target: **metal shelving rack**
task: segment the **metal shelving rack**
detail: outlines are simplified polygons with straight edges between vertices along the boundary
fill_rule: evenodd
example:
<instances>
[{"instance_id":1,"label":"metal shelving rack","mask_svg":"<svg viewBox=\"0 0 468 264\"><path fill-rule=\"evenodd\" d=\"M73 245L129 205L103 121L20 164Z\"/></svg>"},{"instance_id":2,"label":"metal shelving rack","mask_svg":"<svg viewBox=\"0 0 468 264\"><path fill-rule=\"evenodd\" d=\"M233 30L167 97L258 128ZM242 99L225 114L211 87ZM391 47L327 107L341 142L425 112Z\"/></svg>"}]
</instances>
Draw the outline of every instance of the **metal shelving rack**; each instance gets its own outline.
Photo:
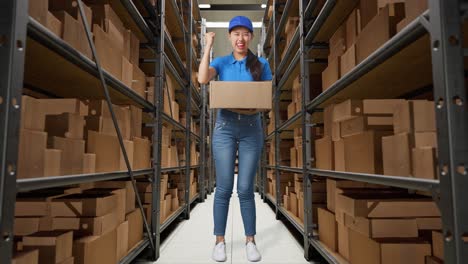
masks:
<instances>
[{"instance_id":1,"label":"metal shelving rack","mask_svg":"<svg viewBox=\"0 0 468 264\"><path fill-rule=\"evenodd\" d=\"M313 254L320 254L328 263L339 263L337 259L325 248L316 235L316 223L312 222L312 201L311 180L315 175L332 178L352 180L415 190L430 191L442 214L445 263L468 263L468 207L462 205L466 199L468 156L468 114L466 108L467 92L465 87L464 64L463 58L467 53L462 46L462 25L467 13L466 1L454 0L429 0L429 9L408 25L386 43L320 95L310 99L308 78L310 66L323 62L313 51L323 49L331 36L356 5L357 1L339 0L327 0L322 8L313 16L318 1L300 0L300 23L289 49L281 63L278 64L276 32L281 31L288 12L287 7L278 20L277 0L269 0L267 6L273 4L275 10L270 21L266 21L267 10L265 10L263 47L274 70L275 119L279 121L279 96L288 76L296 67L300 67L300 77L302 81L303 102L301 111L283 124L276 123L275 131L266 137L267 141L276 138L276 165L269 165L264 154L262 174L262 197L274 205L278 218L280 213L297 228L304 237L304 257L309 260ZM427 78L432 77L436 110L439 168L440 181L414 178L321 170L314 168L314 141L309 128L318 123L317 113L336 98L350 98L353 92L372 98L394 98L414 91L410 89L403 90L373 85L366 76L378 71L383 72L387 63L400 63L402 68L392 75L392 80L404 82L405 71L414 72L425 66ZM287 171L304 174L304 226L299 224L283 210L280 203L265 191L266 177L266 170L276 171L277 187L277 198L279 193L279 171ZM303 168L290 168L278 165L280 133L299 123L303 128ZM405 54L411 54L424 58L415 64L410 65L403 59ZM269 52L268 42L272 35L275 39L273 46ZM284 6L289 6L293 0L288 0ZM293 49L299 40L299 48Z\"/></svg>"},{"instance_id":2,"label":"metal shelving rack","mask_svg":"<svg viewBox=\"0 0 468 264\"><path fill-rule=\"evenodd\" d=\"M133 171L134 176L149 175L153 183L153 211L150 233L119 263L131 263L143 251L152 247L151 257L154 261L159 258L160 240L160 233L164 230L176 219L182 215L188 220L190 213L190 207L196 200L203 202L205 169L202 164L206 164L204 156L200 156L200 164L191 166L190 147L192 140L204 147L206 134L196 135L190 130L191 115L201 115L201 109L206 109L206 102L192 83L191 75L192 63L198 65L191 44L193 23L184 26L176 0L165 0L157 1L157 6L152 6L149 0L121 0L116 2L130 19L132 30L137 30L141 39L146 39L147 43L142 43L140 48L148 48L156 51L152 60L141 59L140 63L155 63L154 73L157 78L155 86L155 101L150 103L103 69L104 78L110 90L113 99L118 103L131 103L141 106L145 112L153 115L153 167L149 169ZM3 235L0 241L0 263L10 263L12 258L13 242L14 209L17 192L21 192L91 182L119 179L129 180L128 171L23 179L16 179L21 101L24 75L26 46L27 39L38 43L41 48L51 51L54 55L67 61L71 66L96 78L95 88L98 84L99 72L94 61L83 55L28 15L28 0L6 0L0 4L0 74L0 111L2 126L1 138L0 211L0 230ZM175 212L163 223L159 223L159 196L161 173L178 172L185 172L186 182L185 204ZM170 125L182 133L186 144L186 166L171 168L161 168L161 136L163 123ZM187 124L180 124L163 112L163 92L165 67L172 74L183 89L182 93L186 101ZM166 5L174 12L184 36L183 40L187 67L184 66L176 48L164 32ZM190 199L189 187L190 171L200 169L198 187L201 192ZM197 12L200 20L197 0L181 1L189 17L188 21L200 22L193 19L193 12ZM82 97L96 95L92 88L80 90ZM144 18L136 6L136 2L143 7L147 14ZM200 131L206 131L206 122L200 122ZM67 97L62 94L53 94L59 97ZM56 74L63 74L58 68Z\"/></svg>"}]
</instances>

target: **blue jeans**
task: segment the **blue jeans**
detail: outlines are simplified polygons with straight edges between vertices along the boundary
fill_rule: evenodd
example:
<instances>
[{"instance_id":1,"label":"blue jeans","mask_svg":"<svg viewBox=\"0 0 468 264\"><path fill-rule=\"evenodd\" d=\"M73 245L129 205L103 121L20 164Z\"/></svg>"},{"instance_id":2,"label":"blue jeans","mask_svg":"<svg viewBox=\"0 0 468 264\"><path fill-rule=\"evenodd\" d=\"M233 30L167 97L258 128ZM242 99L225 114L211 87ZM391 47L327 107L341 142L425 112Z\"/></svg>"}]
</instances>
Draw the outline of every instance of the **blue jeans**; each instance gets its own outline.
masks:
<instances>
[{"instance_id":1,"label":"blue jeans","mask_svg":"<svg viewBox=\"0 0 468 264\"><path fill-rule=\"evenodd\" d=\"M213 154L215 162L216 178L216 188L214 204L214 235L219 236L224 236L225 232L230 200L233 190L236 155L238 151L238 156L239 167L237 185L237 191L240 203L242 217L246 236L254 236L256 233L256 212L254 196L254 180L264 142L264 133L261 121L260 114L248 115L239 114L226 110L218 110L216 123L214 128L212 142Z\"/></svg>"}]
</instances>

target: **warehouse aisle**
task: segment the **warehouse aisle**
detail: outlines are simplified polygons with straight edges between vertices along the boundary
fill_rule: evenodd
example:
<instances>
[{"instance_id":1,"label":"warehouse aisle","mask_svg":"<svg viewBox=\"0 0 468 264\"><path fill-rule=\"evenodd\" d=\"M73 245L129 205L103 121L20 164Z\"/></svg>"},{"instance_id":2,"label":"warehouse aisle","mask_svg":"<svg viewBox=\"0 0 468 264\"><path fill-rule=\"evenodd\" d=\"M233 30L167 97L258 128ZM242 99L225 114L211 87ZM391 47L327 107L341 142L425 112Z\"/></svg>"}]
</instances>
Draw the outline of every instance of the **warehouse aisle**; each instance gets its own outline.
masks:
<instances>
[{"instance_id":1,"label":"warehouse aisle","mask_svg":"<svg viewBox=\"0 0 468 264\"><path fill-rule=\"evenodd\" d=\"M189 221L183 221L161 245L161 258L155 263L167 264L182 263L186 264L195 263L217 263L211 260L211 251L214 244L212 213L214 194L209 195L205 202L195 206L191 213L191 217ZM262 254L262 261L259 263L282 263L295 264L308 263L303 256L303 248L292 235L282 222L275 219L275 215L272 209L261 200L260 196L256 193L257 219L257 244ZM245 240L239 202L236 191L234 191L231 202L226 233L226 239L228 259L226 263L251 263L246 260L244 244Z\"/></svg>"}]
</instances>

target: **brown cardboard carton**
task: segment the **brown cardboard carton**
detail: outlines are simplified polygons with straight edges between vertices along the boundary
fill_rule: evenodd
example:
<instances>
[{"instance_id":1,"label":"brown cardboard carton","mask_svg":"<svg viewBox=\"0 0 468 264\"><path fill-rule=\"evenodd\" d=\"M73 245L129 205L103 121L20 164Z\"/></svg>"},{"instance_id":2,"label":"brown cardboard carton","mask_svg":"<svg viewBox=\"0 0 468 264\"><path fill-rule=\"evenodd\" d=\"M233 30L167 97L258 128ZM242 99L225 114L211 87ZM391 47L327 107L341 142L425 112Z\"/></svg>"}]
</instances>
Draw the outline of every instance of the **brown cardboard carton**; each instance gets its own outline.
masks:
<instances>
[{"instance_id":1,"label":"brown cardboard carton","mask_svg":"<svg viewBox=\"0 0 468 264\"><path fill-rule=\"evenodd\" d=\"M290 211L293 215L297 216L298 205L297 194L293 192L291 192L290 195L290 201L289 199L290 207Z\"/></svg>"},{"instance_id":2,"label":"brown cardboard carton","mask_svg":"<svg viewBox=\"0 0 468 264\"><path fill-rule=\"evenodd\" d=\"M62 22L54 16L51 12L47 12L47 17L45 26L56 35L59 37L62 36L63 28Z\"/></svg>"},{"instance_id":3,"label":"brown cardboard carton","mask_svg":"<svg viewBox=\"0 0 468 264\"><path fill-rule=\"evenodd\" d=\"M30 130L26 129L21 129L20 132L19 148L18 161L18 178L28 178L43 177L45 169L45 160L44 153L46 149L47 139L47 133L43 132Z\"/></svg>"},{"instance_id":4,"label":"brown cardboard carton","mask_svg":"<svg viewBox=\"0 0 468 264\"><path fill-rule=\"evenodd\" d=\"M354 100L350 99L334 106L333 111L333 122L340 122L354 118L362 115L362 101L360 100Z\"/></svg>"},{"instance_id":5,"label":"brown cardboard carton","mask_svg":"<svg viewBox=\"0 0 468 264\"><path fill-rule=\"evenodd\" d=\"M436 132L435 113L435 106L433 101L418 100L410 101L412 108L412 119L414 126L414 132Z\"/></svg>"},{"instance_id":6,"label":"brown cardboard carton","mask_svg":"<svg viewBox=\"0 0 468 264\"><path fill-rule=\"evenodd\" d=\"M404 17L404 3L398 3L394 4L390 4L381 9L378 13L363 29L358 38L356 46L357 63L360 63L389 40L396 32L396 26ZM365 25L364 9L365 11L369 7L364 7L361 11L362 24ZM361 1L361 8L363 4Z\"/></svg>"},{"instance_id":7,"label":"brown cardboard carton","mask_svg":"<svg viewBox=\"0 0 468 264\"><path fill-rule=\"evenodd\" d=\"M346 25L347 24L343 23L332 36L329 41L330 45L329 44L330 49L330 53L328 57L328 61L333 61L342 56L346 49Z\"/></svg>"},{"instance_id":8,"label":"brown cardboard carton","mask_svg":"<svg viewBox=\"0 0 468 264\"><path fill-rule=\"evenodd\" d=\"M395 134L404 133L411 133L413 129L412 130L413 127L411 123L411 119L410 102L408 101L404 101L395 106L394 117L394 132Z\"/></svg>"},{"instance_id":9,"label":"brown cardboard carton","mask_svg":"<svg viewBox=\"0 0 468 264\"><path fill-rule=\"evenodd\" d=\"M336 58L330 61L329 62L327 67L322 73L322 91L325 91L337 81L340 79L340 57L336 57Z\"/></svg>"},{"instance_id":10,"label":"brown cardboard carton","mask_svg":"<svg viewBox=\"0 0 468 264\"><path fill-rule=\"evenodd\" d=\"M318 219L319 235L319 239L333 251L337 251L338 245L338 235L337 224L335 220L335 215L327 210L326 209L318 208Z\"/></svg>"},{"instance_id":11,"label":"brown cardboard carton","mask_svg":"<svg viewBox=\"0 0 468 264\"><path fill-rule=\"evenodd\" d=\"M101 236L88 236L80 238L74 241L73 246L73 255L75 258L75 264L114 264L116 263L117 238L117 234L116 229Z\"/></svg>"},{"instance_id":12,"label":"brown cardboard carton","mask_svg":"<svg viewBox=\"0 0 468 264\"><path fill-rule=\"evenodd\" d=\"M172 209L172 198L171 194L166 194L165 196L165 200L166 206L165 204L166 210L165 214L167 218L168 217L171 215ZM193 192L190 193L193 194Z\"/></svg>"},{"instance_id":13,"label":"brown cardboard carton","mask_svg":"<svg viewBox=\"0 0 468 264\"><path fill-rule=\"evenodd\" d=\"M58 264L74 264L74 257L70 257L65 260L59 263L55 263Z\"/></svg>"},{"instance_id":14,"label":"brown cardboard carton","mask_svg":"<svg viewBox=\"0 0 468 264\"><path fill-rule=\"evenodd\" d=\"M134 65L130 63L126 57L124 56L122 56L122 63L121 76L122 76L121 80L124 85L130 88L131 86L132 88L133 75L133 71ZM146 90L146 82L145 84L145 92Z\"/></svg>"},{"instance_id":15,"label":"brown cardboard carton","mask_svg":"<svg viewBox=\"0 0 468 264\"><path fill-rule=\"evenodd\" d=\"M344 139L345 158L346 170L350 172L368 173L375 174L380 174L383 172L382 157L382 136L390 134L392 132L374 131L366 131L364 133L348 137Z\"/></svg>"},{"instance_id":16,"label":"brown cardboard carton","mask_svg":"<svg viewBox=\"0 0 468 264\"><path fill-rule=\"evenodd\" d=\"M53 230L52 225L52 218L48 216L36 216L34 217L15 217L14 228L14 232L15 236L24 236L32 234L41 231L51 231Z\"/></svg>"},{"instance_id":17,"label":"brown cardboard carton","mask_svg":"<svg viewBox=\"0 0 468 264\"><path fill-rule=\"evenodd\" d=\"M303 224L304 220L304 199L303 194L298 200L298 217L301 221Z\"/></svg>"},{"instance_id":18,"label":"brown cardboard carton","mask_svg":"<svg viewBox=\"0 0 468 264\"><path fill-rule=\"evenodd\" d=\"M45 121L45 130L50 138L54 136L74 139L83 139L84 124L85 122L83 117L78 114L72 113L65 113L57 115L47 115Z\"/></svg>"},{"instance_id":19,"label":"brown cardboard carton","mask_svg":"<svg viewBox=\"0 0 468 264\"><path fill-rule=\"evenodd\" d=\"M85 134L85 138L88 138L89 131L93 131L102 133L108 135L117 136L116 130L113 122L110 117L96 116L87 116L86 119ZM117 116L117 122L122 135L123 139L130 140L130 119L126 114L125 117Z\"/></svg>"},{"instance_id":20,"label":"brown cardboard carton","mask_svg":"<svg viewBox=\"0 0 468 264\"><path fill-rule=\"evenodd\" d=\"M135 170L146 169L151 167L150 160L151 143L148 139L144 139L136 137L134 137L133 140L134 146L133 165L133 169Z\"/></svg>"},{"instance_id":21,"label":"brown cardboard carton","mask_svg":"<svg viewBox=\"0 0 468 264\"><path fill-rule=\"evenodd\" d=\"M320 169L329 170L333 170L334 168L334 160L333 143L329 137L326 136L321 139L319 139L315 141L316 161L316 168Z\"/></svg>"},{"instance_id":22,"label":"brown cardboard carton","mask_svg":"<svg viewBox=\"0 0 468 264\"><path fill-rule=\"evenodd\" d=\"M293 167L297 167L297 152L295 147L290 149L290 162L291 162L290 166Z\"/></svg>"},{"instance_id":23,"label":"brown cardboard carton","mask_svg":"<svg viewBox=\"0 0 468 264\"><path fill-rule=\"evenodd\" d=\"M139 95L142 97L146 96L145 95L146 81L145 77L145 73L139 68L138 63L137 64L133 64L133 77L132 84L131 88Z\"/></svg>"},{"instance_id":24,"label":"brown cardboard carton","mask_svg":"<svg viewBox=\"0 0 468 264\"><path fill-rule=\"evenodd\" d=\"M339 171L346 171L345 148L344 150L344 140L341 140L333 142L334 158L334 170Z\"/></svg>"},{"instance_id":25,"label":"brown cardboard carton","mask_svg":"<svg viewBox=\"0 0 468 264\"><path fill-rule=\"evenodd\" d=\"M108 172L120 170L126 170L126 167L121 165L124 165L122 154L118 141L117 136L107 135L93 131L89 131L88 136L87 148L88 152L96 154L96 172ZM127 152L129 156L130 165L133 165L133 144L129 141L124 140L124 144L126 148Z\"/></svg>"},{"instance_id":26,"label":"brown cardboard carton","mask_svg":"<svg viewBox=\"0 0 468 264\"><path fill-rule=\"evenodd\" d=\"M126 200L125 207L125 213L127 214L131 212L135 209L135 194L131 181L106 181L104 182L96 182L95 184L95 188L110 189L117 189L117 188L126 190L125 195L126 195L125 202Z\"/></svg>"},{"instance_id":27,"label":"brown cardboard carton","mask_svg":"<svg viewBox=\"0 0 468 264\"><path fill-rule=\"evenodd\" d=\"M117 196L112 194L106 194L102 195L96 194L73 194L57 198L52 200L51 205L51 215L55 217L73 217L77 216L81 217L86 216L102 216L109 213L113 211L117 205Z\"/></svg>"},{"instance_id":28,"label":"brown cardboard carton","mask_svg":"<svg viewBox=\"0 0 468 264\"><path fill-rule=\"evenodd\" d=\"M401 219L371 219L359 217L352 217L346 214L344 218L345 222L345 226L367 237L372 238L388 238L392 237L401 238L407 237L408 238L414 238L418 237L418 231L417 222L415 218Z\"/></svg>"},{"instance_id":29,"label":"brown cardboard carton","mask_svg":"<svg viewBox=\"0 0 468 264\"><path fill-rule=\"evenodd\" d=\"M53 11L60 11L64 10L65 11L79 21L80 25L82 24L82 19L80 15L78 6L72 2L59 0L49 0L49 9ZM85 16L86 16L88 25L91 25L92 21L92 9L85 4L83 5Z\"/></svg>"},{"instance_id":30,"label":"brown cardboard carton","mask_svg":"<svg viewBox=\"0 0 468 264\"><path fill-rule=\"evenodd\" d=\"M260 82L224 82L212 81L210 84L210 108L244 108L267 109L271 109L272 105L272 85L270 81Z\"/></svg>"},{"instance_id":31,"label":"brown cardboard carton","mask_svg":"<svg viewBox=\"0 0 468 264\"><path fill-rule=\"evenodd\" d=\"M428 9L428 1L424 0L406 0L405 3L405 15L409 22L413 20L420 15L426 10Z\"/></svg>"},{"instance_id":32,"label":"brown cardboard carton","mask_svg":"<svg viewBox=\"0 0 468 264\"><path fill-rule=\"evenodd\" d=\"M341 123L337 122L333 122L331 126L332 140L333 141L337 141L341 140Z\"/></svg>"},{"instance_id":33,"label":"brown cardboard carton","mask_svg":"<svg viewBox=\"0 0 468 264\"><path fill-rule=\"evenodd\" d=\"M61 150L53 149L45 149L44 154L44 176L57 176L61 175L61 158L62 152Z\"/></svg>"},{"instance_id":34,"label":"brown cardboard carton","mask_svg":"<svg viewBox=\"0 0 468 264\"><path fill-rule=\"evenodd\" d=\"M414 135L414 141L415 147L419 148L422 147L430 147L437 148L437 136L436 132L415 132Z\"/></svg>"},{"instance_id":35,"label":"brown cardboard carton","mask_svg":"<svg viewBox=\"0 0 468 264\"><path fill-rule=\"evenodd\" d=\"M39 250L35 249L34 250L30 250L24 251L15 252L12 259L12 264L39 264Z\"/></svg>"},{"instance_id":36,"label":"brown cardboard carton","mask_svg":"<svg viewBox=\"0 0 468 264\"><path fill-rule=\"evenodd\" d=\"M324 108L324 135L327 136L332 136L332 130L334 106L336 105L332 104Z\"/></svg>"},{"instance_id":37,"label":"brown cardboard carton","mask_svg":"<svg viewBox=\"0 0 468 264\"><path fill-rule=\"evenodd\" d=\"M342 210L349 215L353 217L386 218L401 218L424 217L437 217L441 215L437 207L433 201L422 196L410 196L402 194L398 194L390 193L385 195L380 193L348 193L344 194L338 194L336 197L336 210Z\"/></svg>"},{"instance_id":38,"label":"brown cardboard carton","mask_svg":"<svg viewBox=\"0 0 468 264\"><path fill-rule=\"evenodd\" d=\"M136 137L142 137L142 123L143 125L142 117L143 119L142 113L142 109L138 107L132 105L130 106L131 120L130 118L131 122L130 136L131 138Z\"/></svg>"},{"instance_id":39,"label":"brown cardboard carton","mask_svg":"<svg viewBox=\"0 0 468 264\"><path fill-rule=\"evenodd\" d=\"M143 221L141 213L139 209L137 209L132 212L126 215L126 221L128 221L129 230L128 231L129 235L128 236L128 248L130 249L134 247L137 243L143 239Z\"/></svg>"},{"instance_id":40,"label":"brown cardboard carton","mask_svg":"<svg viewBox=\"0 0 468 264\"><path fill-rule=\"evenodd\" d=\"M297 152L297 167L301 168L302 166L303 168L303 148L304 147L300 146L296 148Z\"/></svg>"},{"instance_id":41,"label":"brown cardboard carton","mask_svg":"<svg viewBox=\"0 0 468 264\"><path fill-rule=\"evenodd\" d=\"M126 37L130 43L130 55L129 59L132 64L138 64L139 62L139 53L140 41L138 38L132 31L128 30L126 32Z\"/></svg>"},{"instance_id":42,"label":"brown cardboard carton","mask_svg":"<svg viewBox=\"0 0 468 264\"><path fill-rule=\"evenodd\" d=\"M444 259L444 243L443 234L439 231L433 231L432 234L432 250L433 254L432 255L440 259Z\"/></svg>"},{"instance_id":43,"label":"brown cardboard carton","mask_svg":"<svg viewBox=\"0 0 468 264\"><path fill-rule=\"evenodd\" d=\"M348 50L352 48L356 41L357 37L359 34L361 30L361 23L360 10L356 8L351 13L348 17L346 21L346 47Z\"/></svg>"},{"instance_id":44,"label":"brown cardboard carton","mask_svg":"<svg viewBox=\"0 0 468 264\"><path fill-rule=\"evenodd\" d=\"M288 114L288 119L290 119L296 112L296 104L295 102L291 102L288 106L287 110Z\"/></svg>"},{"instance_id":45,"label":"brown cardboard carton","mask_svg":"<svg viewBox=\"0 0 468 264\"><path fill-rule=\"evenodd\" d=\"M441 230L442 228L442 222L441 218L437 217L434 217L430 218L416 218L417 223L419 231L420 230Z\"/></svg>"},{"instance_id":46,"label":"brown cardboard carton","mask_svg":"<svg viewBox=\"0 0 468 264\"><path fill-rule=\"evenodd\" d=\"M42 113L44 112L40 101L34 98L29 96L23 95L21 103L22 104L21 111L21 128L26 129L38 131L44 131L45 127L45 115Z\"/></svg>"},{"instance_id":47,"label":"brown cardboard carton","mask_svg":"<svg viewBox=\"0 0 468 264\"><path fill-rule=\"evenodd\" d=\"M39 263L43 264L51 263L53 264L58 263L72 256L72 252L73 234L71 231L42 231L24 237L22 242L24 250L39 249Z\"/></svg>"},{"instance_id":48,"label":"brown cardboard carton","mask_svg":"<svg viewBox=\"0 0 468 264\"><path fill-rule=\"evenodd\" d=\"M342 188L363 188L369 186L369 184L361 182L349 181L345 180L327 179L326 181L326 185L327 207L329 211L335 212L335 200L337 193L342 193Z\"/></svg>"},{"instance_id":49,"label":"brown cardboard carton","mask_svg":"<svg viewBox=\"0 0 468 264\"><path fill-rule=\"evenodd\" d=\"M86 34L83 27L82 23L73 17L66 11L53 11L53 15L60 20L63 26L63 31L60 37L72 47L80 52L89 58L91 58L91 50L88 44Z\"/></svg>"},{"instance_id":50,"label":"brown cardboard carton","mask_svg":"<svg viewBox=\"0 0 468 264\"><path fill-rule=\"evenodd\" d=\"M108 34L98 25L94 23L93 27L94 43L96 48L96 52L101 55L99 56L101 64L105 71L112 75L116 78L120 80L122 79L122 63L123 51L116 45L112 41Z\"/></svg>"},{"instance_id":51,"label":"brown cardboard carton","mask_svg":"<svg viewBox=\"0 0 468 264\"><path fill-rule=\"evenodd\" d=\"M83 174L86 174L95 173L96 169L96 154L90 153L85 153L83 156Z\"/></svg>"},{"instance_id":52,"label":"brown cardboard carton","mask_svg":"<svg viewBox=\"0 0 468 264\"><path fill-rule=\"evenodd\" d=\"M180 113L179 109L179 105L176 101L172 101L171 104L172 113L172 117L175 121L180 122L179 117Z\"/></svg>"},{"instance_id":53,"label":"brown cardboard carton","mask_svg":"<svg viewBox=\"0 0 468 264\"><path fill-rule=\"evenodd\" d=\"M378 9L377 0L361 0L360 3L359 7L361 22L361 29L364 29L371 20L377 15L378 11Z\"/></svg>"},{"instance_id":54,"label":"brown cardboard carton","mask_svg":"<svg viewBox=\"0 0 468 264\"><path fill-rule=\"evenodd\" d=\"M410 143L409 135L405 133L401 133L393 136L383 137L382 141L383 161L384 175L401 176L411 176L412 171L411 160L411 151L412 147Z\"/></svg>"},{"instance_id":55,"label":"brown cardboard carton","mask_svg":"<svg viewBox=\"0 0 468 264\"><path fill-rule=\"evenodd\" d=\"M52 144L54 149L58 149L62 151L61 160L61 175L78 174L83 174L83 155L85 152L85 141L80 139L73 139L57 137L52 137Z\"/></svg>"},{"instance_id":56,"label":"brown cardboard carton","mask_svg":"<svg viewBox=\"0 0 468 264\"><path fill-rule=\"evenodd\" d=\"M351 263L369 264L384 264L397 263L401 264L406 263L424 264L425 255L430 255L431 252L429 243L416 239L404 239L400 238L388 239L382 239L374 240L366 237L352 230L349 230L349 237L350 241L349 245L350 259L349 259Z\"/></svg>"},{"instance_id":57,"label":"brown cardboard carton","mask_svg":"<svg viewBox=\"0 0 468 264\"><path fill-rule=\"evenodd\" d=\"M345 75L353 69L356 65L356 49L355 45L350 46L347 51L341 56L340 61L341 59L340 68L340 72L341 76L344 76Z\"/></svg>"},{"instance_id":58,"label":"brown cardboard carton","mask_svg":"<svg viewBox=\"0 0 468 264\"><path fill-rule=\"evenodd\" d=\"M337 222L338 236L338 253L342 256L347 260L349 260L349 229L344 224L338 223Z\"/></svg>"},{"instance_id":59,"label":"brown cardboard carton","mask_svg":"<svg viewBox=\"0 0 468 264\"><path fill-rule=\"evenodd\" d=\"M390 131L392 130L393 118L391 117L369 116L362 116L344 121L340 123L341 133L340 133L343 138L363 133L367 130L377 130Z\"/></svg>"},{"instance_id":60,"label":"brown cardboard carton","mask_svg":"<svg viewBox=\"0 0 468 264\"><path fill-rule=\"evenodd\" d=\"M80 218L60 217L53 218L53 222L52 226L54 230L71 230L80 231L80 234L91 235L96 235L98 236L113 230L118 226L117 210L103 216L97 217L84 217Z\"/></svg>"},{"instance_id":61,"label":"brown cardboard carton","mask_svg":"<svg viewBox=\"0 0 468 264\"><path fill-rule=\"evenodd\" d=\"M29 15L43 25L46 25L48 9L48 0L38 0L36 1L31 1L33 2L29 4Z\"/></svg>"},{"instance_id":62,"label":"brown cardboard carton","mask_svg":"<svg viewBox=\"0 0 468 264\"><path fill-rule=\"evenodd\" d=\"M436 171L437 166L436 149L432 147L423 147L419 148L412 148L412 174L415 178L438 179L437 169Z\"/></svg>"},{"instance_id":63,"label":"brown cardboard carton","mask_svg":"<svg viewBox=\"0 0 468 264\"><path fill-rule=\"evenodd\" d=\"M400 104L405 102L405 100L399 99L365 99L361 102L363 102L363 114L370 115L393 115L396 107Z\"/></svg>"},{"instance_id":64,"label":"brown cardboard carton","mask_svg":"<svg viewBox=\"0 0 468 264\"><path fill-rule=\"evenodd\" d=\"M80 100L76 99L37 99L41 108L41 112L45 115L58 115L64 113L69 113L78 114L85 117L88 113L88 106Z\"/></svg>"},{"instance_id":65,"label":"brown cardboard carton","mask_svg":"<svg viewBox=\"0 0 468 264\"><path fill-rule=\"evenodd\" d=\"M180 206L179 203L179 198L175 197L176 198L172 198L171 203L171 211L173 212L177 210L177 208L178 210Z\"/></svg>"},{"instance_id":66,"label":"brown cardboard carton","mask_svg":"<svg viewBox=\"0 0 468 264\"><path fill-rule=\"evenodd\" d=\"M117 261L121 260L127 253L129 248L128 247L129 226L129 222L125 221L117 227L116 232L117 239L116 258Z\"/></svg>"}]
</instances>

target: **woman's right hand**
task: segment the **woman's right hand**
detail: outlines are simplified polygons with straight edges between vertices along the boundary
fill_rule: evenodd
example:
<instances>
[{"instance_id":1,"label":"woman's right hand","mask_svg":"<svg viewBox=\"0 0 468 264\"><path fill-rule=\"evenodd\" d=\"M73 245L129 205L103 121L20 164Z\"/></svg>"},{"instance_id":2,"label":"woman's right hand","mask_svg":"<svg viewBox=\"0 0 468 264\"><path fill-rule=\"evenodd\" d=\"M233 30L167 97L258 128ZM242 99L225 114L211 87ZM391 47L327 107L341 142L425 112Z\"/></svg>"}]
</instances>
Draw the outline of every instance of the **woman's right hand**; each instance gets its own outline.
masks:
<instances>
[{"instance_id":1,"label":"woman's right hand","mask_svg":"<svg viewBox=\"0 0 468 264\"><path fill-rule=\"evenodd\" d=\"M207 48L212 48L214 40L215 34L214 32L207 32L205 35L205 43Z\"/></svg>"}]
</instances>

